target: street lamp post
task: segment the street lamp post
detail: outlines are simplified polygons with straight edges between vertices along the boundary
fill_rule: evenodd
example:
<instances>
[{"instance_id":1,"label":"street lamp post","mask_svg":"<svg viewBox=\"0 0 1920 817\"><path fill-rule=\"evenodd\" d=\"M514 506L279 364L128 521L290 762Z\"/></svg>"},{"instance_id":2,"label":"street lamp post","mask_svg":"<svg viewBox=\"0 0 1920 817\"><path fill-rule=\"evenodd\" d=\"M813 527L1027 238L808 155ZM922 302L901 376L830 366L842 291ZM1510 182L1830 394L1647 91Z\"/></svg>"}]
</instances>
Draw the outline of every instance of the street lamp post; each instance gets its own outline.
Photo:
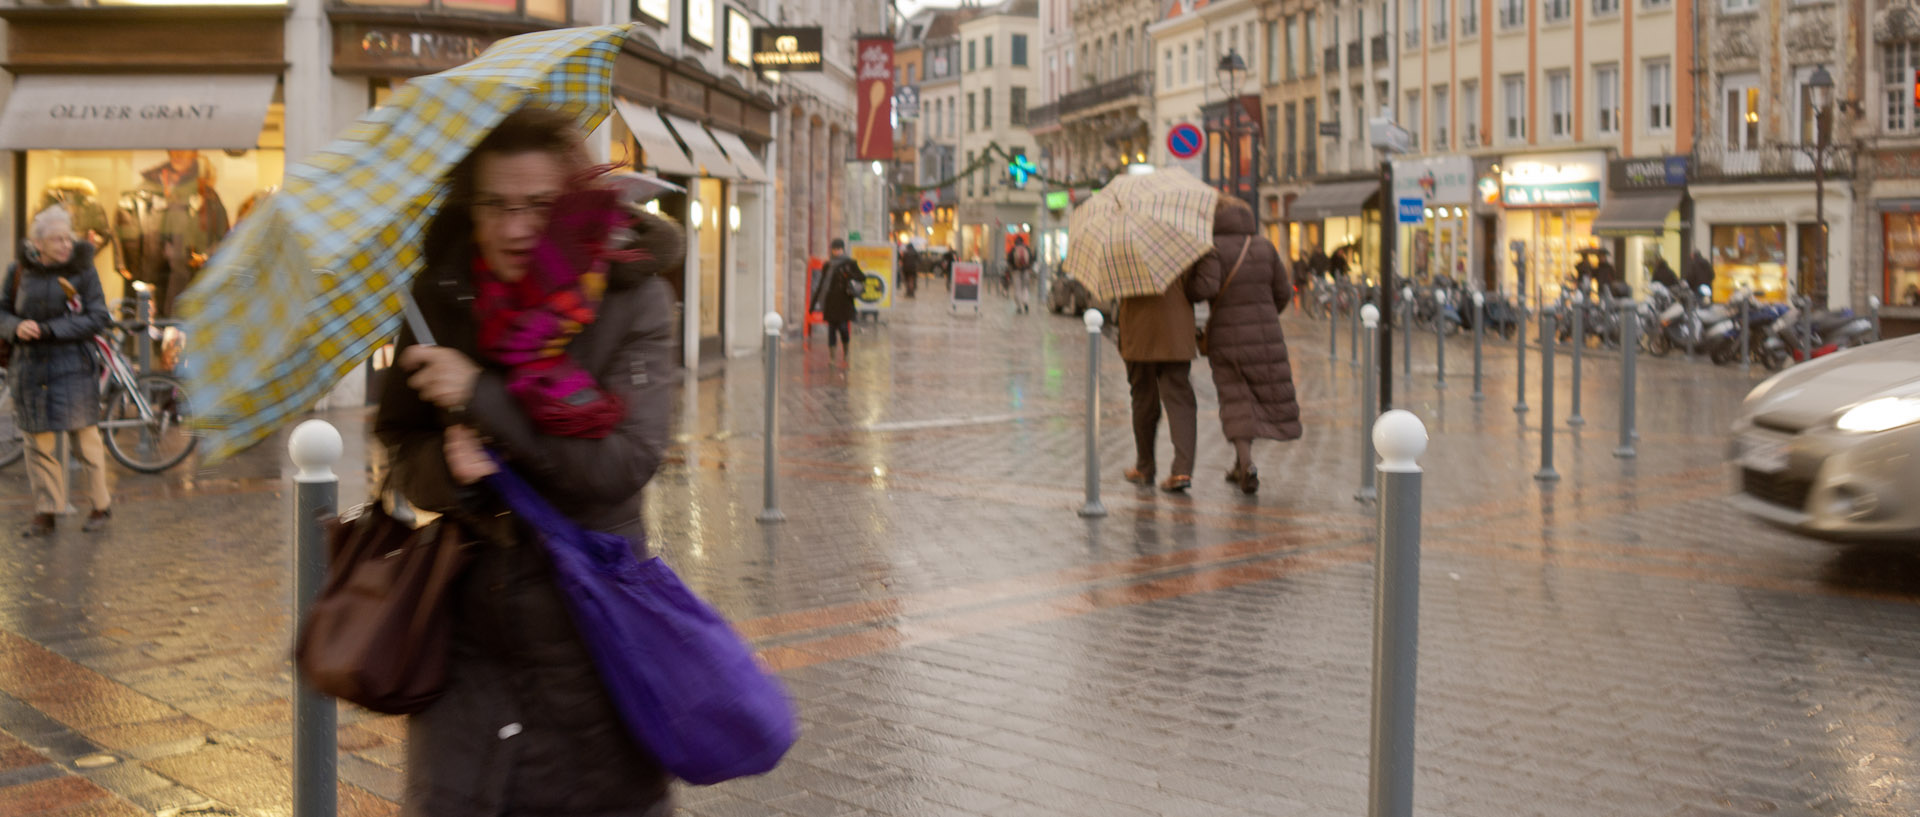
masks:
<instances>
[{"instance_id":1,"label":"street lamp post","mask_svg":"<svg viewBox=\"0 0 1920 817\"><path fill-rule=\"evenodd\" d=\"M1813 276L1808 278L1809 282L1825 280L1828 253L1828 226L1824 214L1825 158L1830 147L1831 115L1831 102L1835 82L1823 64L1816 69L1807 82L1812 98L1815 123L1815 144L1813 150L1814 177L1816 196L1816 216L1820 245Z\"/></svg>"},{"instance_id":2,"label":"street lamp post","mask_svg":"<svg viewBox=\"0 0 1920 817\"><path fill-rule=\"evenodd\" d=\"M1224 103L1227 107L1227 121L1226 126L1230 167L1224 175L1234 198L1240 198L1240 162L1238 136L1239 102L1239 91L1248 68L1243 58L1235 50L1231 50L1220 59L1217 69L1223 93Z\"/></svg>"}]
</instances>

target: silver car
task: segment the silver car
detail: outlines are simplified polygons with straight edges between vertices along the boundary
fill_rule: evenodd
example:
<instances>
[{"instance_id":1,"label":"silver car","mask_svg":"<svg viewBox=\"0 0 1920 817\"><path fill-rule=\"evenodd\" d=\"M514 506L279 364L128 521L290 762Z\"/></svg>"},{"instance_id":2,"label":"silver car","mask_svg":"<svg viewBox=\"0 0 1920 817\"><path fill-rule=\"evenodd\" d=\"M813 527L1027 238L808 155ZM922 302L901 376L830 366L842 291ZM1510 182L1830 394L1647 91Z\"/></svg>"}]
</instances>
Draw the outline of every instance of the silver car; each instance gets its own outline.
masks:
<instances>
[{"instance_id":1,"label":"silver car","mask_svg":"<svg viewBox=\"0 0 1920 817\"><path fill-rule=\"evenodd\" d=\"M1834 542L1920 542L1920 335L1880 342L1796 366L1763 382L1748 395L1733 428L1732 467L1739 492L1732 500L1739 508L1770 523Z\"/></svg>"}]
</instances>

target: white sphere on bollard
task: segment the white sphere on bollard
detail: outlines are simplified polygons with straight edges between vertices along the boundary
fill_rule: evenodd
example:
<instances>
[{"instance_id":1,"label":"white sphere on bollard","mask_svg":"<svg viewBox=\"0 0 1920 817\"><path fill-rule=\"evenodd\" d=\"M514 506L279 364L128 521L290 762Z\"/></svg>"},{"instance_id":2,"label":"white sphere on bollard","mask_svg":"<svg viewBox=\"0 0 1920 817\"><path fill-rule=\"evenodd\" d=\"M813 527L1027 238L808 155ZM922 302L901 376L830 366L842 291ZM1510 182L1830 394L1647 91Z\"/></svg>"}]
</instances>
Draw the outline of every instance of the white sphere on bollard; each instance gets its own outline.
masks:
<instances>
[{"instance_id":1,"label":"white sphere on bollard","mask_svg":"<svg viewBox=\"0 0 1920 817\"><path fill-rule=\"evenodd\" d=\"M765 334L771 336L777 335L781 333L784 323L782 318L779 313L770 311L763 317L763 326Z\"/></svg>"},{"instance_id":2,"label":"white sphere on bollard","mask_svg":"<svg viewBox=\"0 0 1920 817\"><path fill-rule=\"evenodd\" d=\"M1372 304L1367 304L1362 307L1360 313L1361 319L1364 326L1369 329L1377 328L1380 316L1378 308Z\"/></svg>"},{"instance_id":3,"label":"white sphere on bollard","mask_svg":"<svg viewBox=\"0 0 1920 817\"><path fill-rule=\"evenodd\" d=\"M1098 309L1087 309L1083 315L1085 326L1088 333L1098 333L1101 329L1104 323L1104 316Z\"/></svg>"},{"instance_id":4,"label":"white sphere on bollard","mask_svg":"<svg viewBox=\"0 0 1920 817\"><path fill-rule=\"evenodd\" d=\"M1375 423L1372 431L1374 446L1381 459L1378 470L1385 472L1412 473L1421 471L1418 460L1428 447L1428 434L1425 426L1417 416L1407 410L1395 409L1383 413Z\"/></svg>"},{"instance_id":5,"label":"white sphere on bollard","mask_svg":"<svg viewBox=\"0 0 1920 817\"><path fill-rule=\"evenodd\" d=\"M1876 310L1880 309L1882 305L1881 299L1877 296L1869 296L1868 301L1871 309Z\"/></svg>"},{"instance_id":6,"label":"white sphere on bollard","mask_svg":"<svg viewBox=\"0 0 1920 817\"><path fill-rule=\"evenodd\" d=\"M316 419L306 421L297 426L289 437L288 448L290 458L298 470L294 477L297 482L313 482L330 481L336 478L332 468L342 459L344 451L343 437L331 423Z\"/></svg>"},{"instance_id":7,"label":"white sphere on bollard","mask_svg":"<svg viewBox=\"0 0 1920 817\"><path fill-rule=\"evenodd\" d=\"M1441 290L1436 290L1435 295L1437 303L1442 304L1446 304L1448 301L1448 293L1443 289Z\"/></svg>"},{"instance_id":8,"label":"white sphere on bollard","mask_svg":"<svg viewBox=\"0 0 1920 817\"><path fill-rule=\"evenodd\" d=\"M1483 306L1485 301L1485 297L1483 293L1479 291L1472 292L1472 298L1475 306L1478 307Z\"/></svg>"}]
</instances>

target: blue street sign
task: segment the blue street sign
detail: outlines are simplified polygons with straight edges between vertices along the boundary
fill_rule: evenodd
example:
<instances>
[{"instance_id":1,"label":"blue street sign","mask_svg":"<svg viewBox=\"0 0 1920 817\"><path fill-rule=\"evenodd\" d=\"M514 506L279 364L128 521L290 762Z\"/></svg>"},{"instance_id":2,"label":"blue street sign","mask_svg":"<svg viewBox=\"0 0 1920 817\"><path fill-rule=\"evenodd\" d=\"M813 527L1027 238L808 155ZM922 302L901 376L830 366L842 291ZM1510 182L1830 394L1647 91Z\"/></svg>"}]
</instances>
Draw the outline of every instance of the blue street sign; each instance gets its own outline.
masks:
<instances>
[{"instance_id":1,"label":"blue street sign","mask_svg":"<svg viewBox=\"0 0 1920 817\"><path fill-rule=\"evenodd\" d=\"M1424 200L1416 198L1402 198L1397 201L1398 224L1420 224L1424 219Z\"/></svg>"},{"instance_id":2,"label":"blue street sign","mask_svg":"<svg viewBox=\"0 0 1920 817\"><path fill-rule=\"evenodd\" d=\"M1189 123L1182 123L1171 128L1168 134L1167 143L1170 154L1178 159L1185 160L1200 155L1204 142L1204 137L1199 128Z\"/></svg>"},{"instance_id":3,"label":"blue street sign","mask_svg":"<svg viewBox=\"0 0 1920 817\"><path fill-rule=\"evenodd\" d=\"M920 211L924 214L930 214L935 210L934 203L929 199L922 199L920 206Z\"/></svg>"}]
</instances>

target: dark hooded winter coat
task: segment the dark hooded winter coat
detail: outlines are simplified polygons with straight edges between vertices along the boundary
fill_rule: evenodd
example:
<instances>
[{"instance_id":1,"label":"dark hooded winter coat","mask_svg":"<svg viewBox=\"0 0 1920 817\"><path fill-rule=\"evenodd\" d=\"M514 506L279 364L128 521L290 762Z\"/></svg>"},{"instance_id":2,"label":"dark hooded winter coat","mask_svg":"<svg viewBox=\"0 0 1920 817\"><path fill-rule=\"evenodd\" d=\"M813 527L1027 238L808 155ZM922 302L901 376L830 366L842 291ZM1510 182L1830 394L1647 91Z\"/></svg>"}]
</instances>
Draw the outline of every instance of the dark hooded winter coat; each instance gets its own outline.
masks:
<instances>
[{"instance_id":1,"label":"dark hooded winter coat","mask_svg":"<svg viewBox=\"0 0 1920 817\"><path fill-rule=\"evenodd\" d=\"M404 814L422 817L665 817L672 812L668 773L629 734L607 695L556 586L548 558L526 532L456 485L444 460L443 414L420 398L397 371L382 394L375 431L388 448L394 484L413 505L456 518L482 540L455 591L453 652L446 691L429 709L410 718ZM648 258L613 266L597 318L569 343L568 354L625 404L625 416L611 435L600 440L543 435L506 389L506 372L477 352L470 226L442 222L429 238L427 267L412 291L439 344L463 352L483 367L465 418L507 461L561 511L584 526L644 542L641 493L667 450L677 368L673 359L674 290L661 273L680 268L685 247L678 228L642 214L634 243ZM401 349L415 342L409 329L402 331Z\"/></svg>"},{"instance_id":2,"label":"dark hooded winter coat","mask_svg":"<svg viewBox=\"0 0 1920 817\"><path fill-rule=\"evenodd\" d=\"M1289 358L1279 319L1292 297L1290 277L1274 246L1258 234L1253 212L1241 202L1224 198L1216 211L1214 230L1215 250L1201 261L1195 278L1223 281L1219 291L1213 296L1206 328L1209 363L1217 389L1224 435L1230 440L1253 439L1293 440L1301 437L1302 429ZM1229 275L1244 246L1246 253L1237 272Z\"/></svg>"},{"instance_id":3,"label":"dark hooded winter coat","mask_svg":"<svg viewBox=\"0 0 1920 817\"><path fill-rule=\"evenodd\" d=\"M95 249L83 239L74 243L72 255L65 264L47 265L29 244L0 286L0 332L14 345L8 376L19 430L29 433L77 430L98 424L101 418L98 379L101 369L92 338L109 327L111 318L94 265ZM22 342L16 335L18 326L28 319L43 325L42 338ZM69 282L80 296L81 312L71 312L60 279ZM17 296L6 298L13 291L15 275L20 277Z\"/></svg>"}]
</instances>

